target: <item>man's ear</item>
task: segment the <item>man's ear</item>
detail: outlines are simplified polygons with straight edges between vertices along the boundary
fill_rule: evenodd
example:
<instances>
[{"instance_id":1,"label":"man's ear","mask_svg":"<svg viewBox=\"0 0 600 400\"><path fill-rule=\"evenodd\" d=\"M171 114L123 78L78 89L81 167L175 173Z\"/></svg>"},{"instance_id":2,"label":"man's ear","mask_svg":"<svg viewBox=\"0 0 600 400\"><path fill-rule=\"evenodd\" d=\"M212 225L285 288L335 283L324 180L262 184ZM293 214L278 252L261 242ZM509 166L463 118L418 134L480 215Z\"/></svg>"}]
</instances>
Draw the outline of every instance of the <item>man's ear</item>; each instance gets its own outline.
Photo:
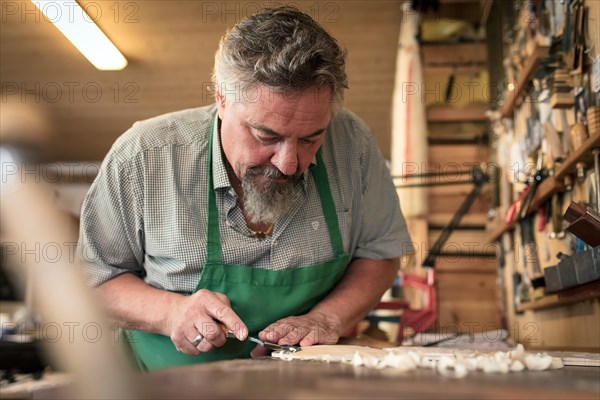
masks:
<instances>
[{"instance_id":1,"label":"man's ear","mask_svg":"<svg viewBox=\"0 0 600 400\"><path fill-rule=\"evenodd\" d=\"M216 93L215 91L215 99L218 110L219 118L223 120L223 117L226 105L226 100L224 96L222 95L217 91Z\"/></svg>"}]
</instances>

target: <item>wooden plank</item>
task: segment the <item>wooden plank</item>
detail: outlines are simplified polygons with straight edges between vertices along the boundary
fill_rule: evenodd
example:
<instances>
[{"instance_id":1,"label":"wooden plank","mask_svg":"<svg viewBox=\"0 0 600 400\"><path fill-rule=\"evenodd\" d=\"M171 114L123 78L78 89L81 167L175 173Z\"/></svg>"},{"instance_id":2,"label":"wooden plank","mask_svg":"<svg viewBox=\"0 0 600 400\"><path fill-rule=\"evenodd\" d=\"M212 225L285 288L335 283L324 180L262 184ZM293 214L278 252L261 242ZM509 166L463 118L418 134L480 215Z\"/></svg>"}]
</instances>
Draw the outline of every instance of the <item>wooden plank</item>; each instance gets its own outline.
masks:
<instances>
[{"instance_id":1,"label":"wooden plank","mask_svg":"<svg viewBox=\"0 0 600 400\"><path fill-rule=\"evenodd\" d=\"M554 175L547 178L541 183L533 198L529 209L528 214L535 212L539 207L543 203L555 193L565 191L562 181L565 175L575 172L577 163L581 162L588 167L593 165L592 156L591 152L593 148L600 146L600 132L585 141L579 149L569 154L565 160L557 169Z\"/></svg>"},{"instance_id":2,"label":"wooden plank","mask_svg":"<svg viewBox=\"0 0 600 400\"><path fill-rule=\"evenodd\" d=\"M458 74L470 74L482 72L487 70L487 64L479 63L474 65L455 65L457 64L449 65L426 65L422 68L425 74L441 74L448 75L453 73Z\"/></svg>"},{"instance_id":3,"label":"wooden plank","mask_svg":"<svg viewBox=\"0 0 600 400\"><path fill-rule=\"evenodd\" d=\"M497 260L495 256L485 257L464 257L451 259L450 257L445 256L441 257L437 257L435 268L437 272L447 272L463 274L476 273L489 273L496 274Z\"/></svg>"},{"instance_id":4,"label":"wooden plank","mask_svg":"<svg viewBox=\"0 0 600 400\"><path fill-rule=\"evenodd\" d=\"M483 230L454 230L450 235L443 249L444 252L448 252L453 254L462 252L471 253L477 253L482 252L486 254L495 255L495 247L486 240L484 235L482 235ZM429 238L429 242L433 244L442 232L439 230L430 230Z\"/></svg>"},{"instance_id":5,"label":"wooden plank","mask_svg":"<svg viewBox=\"0 0 600 400\"><path fill-rule=\"evenodd\" d=\"M436 274L436 285L440 291L444 290L460 292L467 296L471 293L480 292L491 292L495 293L496 289L496 274L493 272L474 272L466 274L455 274L450 271L441 271Z\"/></svg>"},{"instance_id":6,"label":"wooden plank","mask_svg":"<svg viewBox=\"0 0 600 400\"><path fill-rule=\"evenodd\" d=\"M459 145L432 145L428 146L428 164L434 166L440 165L438 169L447 172L452 172L461 169L469 169L489 160L489 150L487 146L471 144Z\"/></svg>"},{"instance_id":7,"label":"wooden plank","mask_svg":"<svg viewBox=\"0 0 600 400\"><path fill-rule=\"evenodd\" d=\"M600 298L600 280L589 283L554 294L545 296L540 299L533 300L529 302L519 304L517 308L521 311L530 310L538 310L557 307L585 300Z\"/></svg>"},{"instance_id":8,"label":"wooden plank","mask_svg":"<svg viewBox=\"0 0 600 400\"><path fill-rule=\"evenodd\" d=\"M441 44L425 43L422 47L423 67L434 66L445 66L462 65L466 66L476 64L485 64L487 60L487 45L482 41L481 43L445 43Z\"/></svg>"},{"instance_id":9,"label":"wooden plank","mask_svg":"<svg viewBox=\"0 0 600 400\"><path fill-rule=\"evenodd\" d=\"M548 56L549 50L549 46L538 45L537 42L532 53L528 58L519 74L519 78L517 82L510 82L509 85L513 85L513 91L508 86L506 93L505 100L501 108L501 115L505 118L513 118L513 109L523 91L529 86L529 82L532 75L542 59Z\"/></svg>"},{"instance_id":10,"label":"wooden plank","mask_svg":"<svg viewBox=\"0 0 600 400\"><path fill-rule=\"evenodd\" d=\"M497 299L496 274L492 272L480 273L464 273L444 272L440 271L436 276L436 285L438 292L438 314L439 330L443 332L456 325L462 329L471 329L476 332L501 328Z\"/></svg>"},{"instance_id":11,"label":"wooden plank","mask_svg":"<svg viewBox=\"0 0 600 400\"><path fill-rule=\"evenodd\" d=\"M458 145L475 144L479 145L486 144L488 140L486 135L473 135L471 136L463 135L460 137L438 136L428 135L428 141L429 145Z\"/></svg>"},{"instance_id":12,"label":"wooden plank","mask_svg":"<svg viewBox=\"0 0 600 400\"><path fill-rule=\"evenodd\" d=\"M557 351L555 352L550 352L549 354L554 357L560 357L563 361L564 366L579 366L596 367L600 367L600 354L596 353L582 352L577 352Z\"/></svg>"},{"instance_id":13,"label":"wooden plank","mask_svg":"<svg viewBox=\"0 0 600 400\"><path fill-rule=\"evenodd\" d=\"M453 213L429 213L427 217L428 223L431 225L447 225L454 215ZM471 213L463 216L461 220L461 224L480 224L484 225L487 221L487 213Z\"/></svg>"},{"instance_id":14,"label":"wooden plank","mask_svg":"<svg viewBox=\"0 0 600 400\"><path fill-rule=\"evenodd\" d=\"M429 212L434 213L455 213L463 202L465 197L464 195L428 195L429 203ZM479 196L473 203L467 213L480 213L487 212L489 207L489 198L486 196Z\"/></svg>"},{"instance_id":15,"label":"wooden plank","mask_svg":"<svg viewBox=\"0 0 600 400\"><path fill-rule=\"evenodd\" d=\"M593 166L593 157L591 152L593 148L600 146L600 132L598 132L583 143L579 149L569 154L565 160L560 166L555 173L556 179L562 179L566 175L575 171L577 162L584 162L588 167Z\"/></svg>"},{"instance_id":16,"label":"wooden plank","mask_svg":"<svg viewBox=\"0 0 600 400\"><path fill-rule=\"evenodd\" d=\"M485 295L474 295L468 298L456 299L454 293L449 293L446 299L441 299L438 305L438 315L439 331L444 332L456 327L460 326L461 330L466 330L470 325L473 332L479 332L493 330L501 328L500 319L498 315L498 310L494 299L489 298Z\"/></svg>"},{"instance_id":17,"label":"wooden plank","mask_svg":"<svg viewBox=\"0 0 600 400\"><path fill-rule=\"evenodd\" d=\"M431 197L440 196L465 196L471 192L474 186L472 183L462 184L452 184L454 181L447 177L443 178L438 178L437 182L446 182L450 184L446 185L436 186L429 188L429 194ZM480 196L482 197L489 196L490 188L486 186L481 189Z\"/></svg>"},{"instance_id":18,"label":"wooden plank","mask_svg":"<svg viewBox=\"0 0 600 400\"><path fill-rule=\"evenodd\" d=\"M490 242L494 242L498 240L503 234L514 230L515 228L515 224L513 223L508 224L504 223L502 223L488 232L488 241Z\"/></svg>"},{"instance_id":19,"label":"wooden plank","mask_svg":"<svg viewBox=\"0 0 600 400\"><path fill-rule=\"evenodd\" d=\"M461 108L445 107L436 106L428 107L426 112L428 121L437 122L449 122L472 121L487 121L486 110L486 105L473 104Z\"/></svg>"},{"instance_id":20,"label":"wooden plank","mask_svg":"<svg viewBox=\"0 0 600 400\"><path fill-rule=\"evenodd\" d=\"M428 135L432 137L462 137L460 136L472 137L481 136L487 129L488 125L488 121L472 122L444 122L438 123L429 121L428 126Z\"/></svg>"},{"instance_id":21,"label":"wooden plank","mask_svg":"<svg viewBox=\"0 0 600 400\"><path fill-rule=\"evenodd\" d=\"M557 169L554 175L546 178L539 186L533 198L527 214L535 213L539 207L553 195L558 192L564 192L565 190L562 181L565 175L575 172L577 162L583 162L588 166L592 165L592 149L596 147L600 146L600 132L585 141L580 148L570 154L565 160ZM488 241L495 241L505 233L514 230L515 224L511 223L509 224L502 224L497 227L488 233Z\"/></svg>"}]
</instances>

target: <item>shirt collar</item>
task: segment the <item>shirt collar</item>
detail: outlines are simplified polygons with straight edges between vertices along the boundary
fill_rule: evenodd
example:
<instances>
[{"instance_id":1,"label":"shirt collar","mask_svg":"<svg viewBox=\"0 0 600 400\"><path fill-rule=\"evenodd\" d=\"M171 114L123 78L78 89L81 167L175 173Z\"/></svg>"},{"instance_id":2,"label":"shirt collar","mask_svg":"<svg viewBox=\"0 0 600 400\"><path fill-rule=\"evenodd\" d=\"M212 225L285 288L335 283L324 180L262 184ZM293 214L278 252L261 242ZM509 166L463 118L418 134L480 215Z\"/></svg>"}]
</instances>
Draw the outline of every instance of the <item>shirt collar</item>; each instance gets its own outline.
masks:
<instances>
[{"instance_id":1,"label":"shirt collar","mask_svg":"<svg viewBox=\"0 0 600 400\"><path fill-rule=\"evenodd\" d=\"M214 189L225 188L232 188L223 159L220 140L220 120L217 113L216 115L212 133L213 137L212 146L212 153L213 155L212 160L213 181Z\"/></svg>"}]
</instances>

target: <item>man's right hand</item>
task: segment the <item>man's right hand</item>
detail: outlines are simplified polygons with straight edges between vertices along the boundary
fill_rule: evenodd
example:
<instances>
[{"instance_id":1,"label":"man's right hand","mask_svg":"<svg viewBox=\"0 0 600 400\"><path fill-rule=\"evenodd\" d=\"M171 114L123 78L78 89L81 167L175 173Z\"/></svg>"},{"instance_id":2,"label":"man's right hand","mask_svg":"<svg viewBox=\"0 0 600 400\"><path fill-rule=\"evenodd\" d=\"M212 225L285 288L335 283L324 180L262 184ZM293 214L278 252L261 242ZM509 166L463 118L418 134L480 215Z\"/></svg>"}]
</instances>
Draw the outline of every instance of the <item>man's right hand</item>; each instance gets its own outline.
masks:
<instances>
[{"instance_id":1,"label":"man's right hand","mask_svg":"<svg viewBox=\"0 0 600 400\"><path fill-rule=\"evenodd\" d=\"M102 302L112 318L123 328L146 331L161 334L170 337L178 351L192 355L197 355L223 345L226 339L218 325L221 324L232 330L238 339L245 340L248 334L247 327L231 307L229 299L223 294L203 289L189 296L167 291L150 286L134 274L124 273L100 285L97 289ZM200 333L206 338L196 347L191 344Z\"/></svg>"},{"instance_id":2,"label":"man's right hand","mask_svg":"<svg viewBox=\"0 0 600 400\"><path fill-rule=\"evenodd\" d=\"M215 347L220 347L225 343L226 338L219 324L223 324L234 333L239 340L245 340L248 334L248 330L245 324L234 311L227 296L221 293L214 292L203 289L189 296L183 296L178 299L168 318L167 322L171 339L178 351L192 356L211 351ZM205 337L196 348L192 343L199 334Z\"/></svg>"}]
</instances>

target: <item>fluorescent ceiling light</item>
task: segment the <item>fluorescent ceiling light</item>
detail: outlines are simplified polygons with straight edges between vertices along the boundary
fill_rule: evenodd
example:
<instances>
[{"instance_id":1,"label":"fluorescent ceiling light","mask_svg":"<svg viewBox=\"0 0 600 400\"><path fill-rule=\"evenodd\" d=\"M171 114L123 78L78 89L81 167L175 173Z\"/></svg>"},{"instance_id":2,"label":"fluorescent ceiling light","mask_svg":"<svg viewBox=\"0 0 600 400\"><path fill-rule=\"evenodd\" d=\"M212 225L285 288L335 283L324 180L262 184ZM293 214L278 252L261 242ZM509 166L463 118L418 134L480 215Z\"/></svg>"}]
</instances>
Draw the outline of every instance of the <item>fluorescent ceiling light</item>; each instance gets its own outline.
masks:
<instances>
[{"instance_id":1,"label":"fluorescent ceiling light","mask_svg":"<svg viewBox=\"0 0 600 400\"><path fill-rule=\"evenodd\" d=\"M100 70L121 70L127 66L127 61L120 52L75 0L67 1L31 0L35 5L65 36L94 66Z\"/></svg>"}]
</instances>

